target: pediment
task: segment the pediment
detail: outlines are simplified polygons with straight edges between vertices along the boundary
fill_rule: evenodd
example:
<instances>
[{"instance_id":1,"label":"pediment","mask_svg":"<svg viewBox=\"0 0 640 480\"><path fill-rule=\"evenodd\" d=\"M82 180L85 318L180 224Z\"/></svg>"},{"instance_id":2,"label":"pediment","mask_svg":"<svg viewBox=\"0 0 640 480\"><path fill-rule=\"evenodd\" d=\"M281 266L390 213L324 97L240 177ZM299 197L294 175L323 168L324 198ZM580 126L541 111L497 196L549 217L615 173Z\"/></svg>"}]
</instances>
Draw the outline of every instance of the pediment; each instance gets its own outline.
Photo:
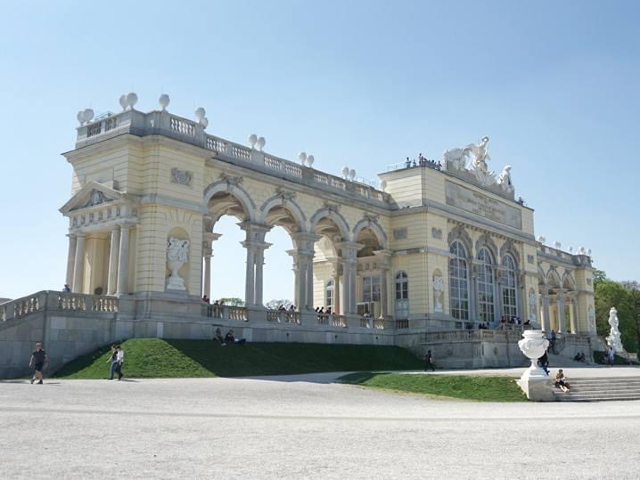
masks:
<instances>
[{"instance_id":1,"label":"pediment","mask_svg":"<svg viewBox=\"0 0 640 480\"><path fill-rule=\"evenodd\" d=\"M60 208L60 212L64 214L74 211L110 203L121 201L125 199L125 195L121 192L94 181L90 181L83 187L68 201Z\"/></svg>"}]
</instances>

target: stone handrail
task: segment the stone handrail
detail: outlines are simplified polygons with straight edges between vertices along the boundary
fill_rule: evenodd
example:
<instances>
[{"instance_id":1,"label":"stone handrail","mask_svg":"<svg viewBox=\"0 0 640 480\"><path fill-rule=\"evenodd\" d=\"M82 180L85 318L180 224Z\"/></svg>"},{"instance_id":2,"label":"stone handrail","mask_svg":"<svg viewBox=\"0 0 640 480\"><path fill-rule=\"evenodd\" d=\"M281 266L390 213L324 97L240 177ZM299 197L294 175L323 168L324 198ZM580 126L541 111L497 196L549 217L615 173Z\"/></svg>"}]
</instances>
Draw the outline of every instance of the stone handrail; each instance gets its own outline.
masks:
<instances>
[{"instance_id":1,"label":"stone handrail","mask_svg":"<svg viewBox=\"0 0 640 480\"><path fill-rule=\"evenodd\" d=\"M161 135L198 146L212 152L215 156L265 172L269 172L319 186L366 200L388 204L391 200L389 195L365 183L347 180L252 148L222 138L207 134L203 125L197 122L162 111L154 111L145 113L132 109L97 119L78 127L77 148L123 133L131 133L139 136L152 135Z\"/></svg>"},{"instance_id":2,"label":"stone handrail","mask_svg":"<svg viewBox=\"0 0 640 480\"><path fill-rule=\"evenodd\" d=\"M20 318L35 312L43 310L60 311L71 311L117 313L119 309L119 300L115 297L71 293L67 292L45 291L41 291L34 294L11 301L0 305L0 321L6 321L11 319Z\"/></svg>"}]
</instances>

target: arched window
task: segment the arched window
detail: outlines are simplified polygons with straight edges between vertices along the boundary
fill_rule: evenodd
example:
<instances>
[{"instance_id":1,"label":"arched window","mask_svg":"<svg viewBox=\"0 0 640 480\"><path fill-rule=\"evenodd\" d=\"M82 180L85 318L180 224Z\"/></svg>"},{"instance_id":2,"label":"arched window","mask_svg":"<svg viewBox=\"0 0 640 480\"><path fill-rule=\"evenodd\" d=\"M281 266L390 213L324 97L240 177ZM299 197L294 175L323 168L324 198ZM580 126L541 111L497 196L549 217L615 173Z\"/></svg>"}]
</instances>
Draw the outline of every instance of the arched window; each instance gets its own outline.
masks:
<instances>
[{"instance_id":1,"label":"arched window","mask_svg":"<svg viewBox=\"0 0 640 480\"><path fill-rule=\"evenodd\" d=\"M478 305L479 309L478 314L481 322L495 322L495 292L494 275L493 260L488 249L483 247L479 250L477 258L479 260L477 281L478 285Z\"/></svg>"},{"instance_id":2,"label":"arched window","mask_svg":"<svg viewBox=\"0 0 640 480\"><path fill-rule=\"evenodd\" d=\"M335 297L334 292L335 290L334 281L335 280L331 279L327 282L325 289L325 304L324 302L325 307L331 307L333 312L334 306L334 301Z\"/></svg>"},{"instance_id":3,"label":"arched window","mask_svg":"<svg viewBox=\"0 0 640 480\"><path fill-rule=\"evenodd\" d=\"M408 276L406 272L400 271L395 276L395 315L396 319L409 319L408 283Z\"/></svg>"},{"instance_id":4,"label":"arched window","mask_svg":"<svg viewBox=\"0 0 640 480\"><path fill-rule=\"evenodd\" d=\"M461 242L456 240L450 245L450 252L453 256L449 261L449 290L450 308L451 316L456 319L465 320L469 320L469 275L466 250Z\"/></svg>"},{"instance_id":5,"label":"arched window","mask_svg":"<svg viewBox=\"0 0 640 480\"><path fill-rule=\"evenodd\" d=\"M517 286L516 265L512 256L508 254L503 257L502 264L504 271L502 286L502 296L503 314L508 320L512 317L518 316L517 307L517 296L516 298Z\"/></svg>"}]
</instances>

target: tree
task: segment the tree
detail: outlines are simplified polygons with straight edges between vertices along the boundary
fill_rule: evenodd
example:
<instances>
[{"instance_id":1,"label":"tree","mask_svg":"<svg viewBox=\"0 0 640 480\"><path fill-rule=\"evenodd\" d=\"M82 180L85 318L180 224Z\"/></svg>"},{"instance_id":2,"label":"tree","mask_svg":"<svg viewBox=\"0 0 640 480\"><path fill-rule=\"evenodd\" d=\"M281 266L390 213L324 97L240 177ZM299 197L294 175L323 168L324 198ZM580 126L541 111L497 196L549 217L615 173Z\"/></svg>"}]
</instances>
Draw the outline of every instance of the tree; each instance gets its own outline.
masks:
<instances>
[{"instance_id":1,"label":"tree","mask_svg":"<svg viewBox=\"0 0 640 480\"><path fill-rule=\"evenodd\" d=\"M221 298L220 301L229 306L237 306L241 307L244 306L244 302L242 299L235 297L232 297L228 298Z\"/></svg>"},{"instance_id":2,"label":"tree","mask_svg":"<svg viewBox=\"0 0 640 480\"><path fill-rule=\"evenodd\" d=\"M600 283L604 281L608 280L606 274L603 270L593 269L594 288Z\"/></svg>"},{"instance_id":3,"label":"tree","mask_svg":"<svg viewBox=\"0 0 640 480\"><path fill-rule=\"evenodd\" d=\"M638 319L640 303L640 299L634 298L636 294L634 291L626 289L622 284L611 280L606 279L596 283L595 294L596 315L597 332L599 336L606 337L609 333L610 327L608 323L609 311L611 307L615 307L618 312L618 317L620 322L619 329L621 334L623 345L628 352L638 352Z\"/></svg>"},{"instance_id":4,"label":"tree","mask_svg":"<svg viewBox=\"0 0 640 480\"><path fill-rule=\"evenodd\" d=\"M294 303L287 299L276 300L278 299L274 299L267 302L265 306L269 309L274 310L278 310L280 306L283 306L288 310L292 304Z\"/></svg>"}]
</instances>

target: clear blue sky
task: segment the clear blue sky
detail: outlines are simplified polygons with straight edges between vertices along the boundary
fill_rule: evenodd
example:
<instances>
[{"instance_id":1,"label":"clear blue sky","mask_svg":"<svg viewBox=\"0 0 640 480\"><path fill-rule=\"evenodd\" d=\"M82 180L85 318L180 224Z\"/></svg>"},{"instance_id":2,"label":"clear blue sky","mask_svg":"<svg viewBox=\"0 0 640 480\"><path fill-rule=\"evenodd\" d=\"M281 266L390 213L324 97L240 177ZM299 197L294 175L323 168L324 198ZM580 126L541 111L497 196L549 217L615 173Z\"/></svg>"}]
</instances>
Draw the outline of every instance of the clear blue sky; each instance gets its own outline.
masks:
<instances>
[{"instance_id":1,"label":"clear blue sky","mask_svg":"<svg viewBox=\"0 0 640 480\"><path fill-rule=\"evenodd\" d=\"M191 117L196 106L207 108L211 133L241 142L252 132L267 137L266 151L294 160L301 149L316 155L315 167L337 174L345 163L371 179L389 164L421 152L434 159L441 151L489 136L493 169L510 163L517 191L535 210L536 233L567 245L591 247L596 266L615 279L640 279L638 130L640 55L640 3L631 1L498 2L278 1L183 2L4 2L0 8L0 82L3 112L0 116L2 183L0 190L2 216L0 296L15 297L63 284L66 259L66 223L57 210L70 196L71 168L59 154L74 147L77 110L90 106L97 112L118 110L118 96L132 90L139 94L139 110L155 109L160 92L171 94L171 112ZM243 293L243 249L235 243L233 222L228 222L214 261L214 270L229 272L224 284L216 277L214 296ZM275 265L289 265L285 235L274 231L267 261L265 299L291 297L289 280L282 282ZM221 255L225 245L238 255Z\"/></svg>"}]
</instances>

